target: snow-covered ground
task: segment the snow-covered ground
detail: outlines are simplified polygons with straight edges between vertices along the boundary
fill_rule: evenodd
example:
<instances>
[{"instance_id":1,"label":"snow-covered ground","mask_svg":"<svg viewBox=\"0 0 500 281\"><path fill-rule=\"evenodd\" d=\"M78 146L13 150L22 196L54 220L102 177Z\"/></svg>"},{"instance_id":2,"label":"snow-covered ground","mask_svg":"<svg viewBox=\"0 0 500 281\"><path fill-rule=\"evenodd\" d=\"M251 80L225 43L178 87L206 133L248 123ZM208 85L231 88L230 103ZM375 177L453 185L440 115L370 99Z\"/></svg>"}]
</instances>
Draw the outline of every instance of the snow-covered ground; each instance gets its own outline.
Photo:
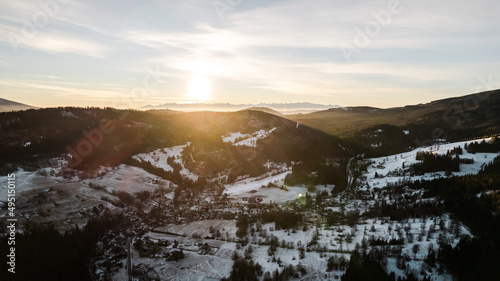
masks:
<instances>
[{"instance_id":1,"label":"snow-covered ground","mask_svg":"<svg viewBox=\"0 0 500 281\"><path fill-rule=\"evenodd\" d=\"M464 148L465 144L469 144L476 141L480 142L484 140L489 141L489 138L445 144L438 144L427 147L418 148L412 151L384 157L367 159L373 163L368 167L366 175L367 179L367 183L372 187L383 187L390 183L395 183L402 180L430 180L441 177L446 177L446 172L437 172L429 173L419 176L410 176L408 171L405 176L401 175L390 175L389 173L396 173L403 170L403 164L406 169L412 165L419 162L416 158L417 152L431 152L435 154L445 154L450 151L455 147L461 147L463 150L463 154L458 156L462 159L474 159L474 164L460 164L460 172L452 172L451 175L458 176L470 174L477 174L485 164L491 163L498 153L478 153L472 154L467 152ZM379 174L379 178L375 178L375 173Z\"/></svg>"},{"instance_id":2,"label":"snow-covered ground","mask_svg":"<svg viewBox=\"0 0 500 281\"><path fill-rule=\"evenodd\" d=\"M182 152L184 148L190 144L189 141L187 144L168 148L158 149L148 153L144 153L132 156L132 158L138 160L142 161L149 162L154 166L162 169L166 171L173 171L173 169L167 162L168 157L174 157L174 162L180 164L182 167L180 174L191 179L191 180L196 181L199 177L186 168L182 160Z\"/></svg>"},{"instance_id":3,"label":"snow-covered ground","mask_svg":"<svg viewBox=\"0 0 500 281\"><path fill-rule=\"evenodd\" d=\"M15 189L17 194L30 190L41 189L39 190L47 189L49 186L58 184L62 181L62 177L44 177L39 175L35 172L30 172L20 169L13 173L16 178L16 187ZM7 194L7 187L8 179L7 175L3 175L5 176L0 176L0 194Z\"/></svg>"},{"instance_id":4,"label":"snow-covered ground","mask_svg":"<svg viewBox=\"0 0 500 281\"><path fill-rule=\"evenodd\" d=\"M115 191L125 191L132 195L136 192L146 190L152 192L160 186L168 186L170 182L166 181L139 168L126 165L122 165L113 168L103 167L91 175L84 172L71 170L63 167L67 163L61 158L54 158L49 166L32 172L21 169L13 173L16 177L16 215L19 219L20 229L26 219L38 223L54 223L59 230L64 231L77 225L82 228L93 214L90 210L101 205L105 208L112 209L119 209L109 201L120 201L114 194ZM6 185L0 184L0 193L7 194ZM7 210L2 208L0 212L0 217L7 215ZM7 177L0 177L0 182L7 183ZM173 191L165 196L173 197Z\"/></svg>"},{"instance_id":5,"label":"snow-covered ground","mask_svg":"<svg viewBox=\"0 0 500 281\"><path fill-rule=\"evenodd\" d=\"M155 166L161 168L166 171L173 171L173 169L167 162L168 157L174 157L176 163L182 164L182 150L188 145L180 145L182 146L177 146L169 148L158 149L149 153L144 153L132 156L133 159L149 162Z\"/></svg>"},{"instance_id":6,"label":"snow-covered ground","mask_svg":"<svg viewBox=\"0 0 500 281\"><path fill-rule=\"evenodd\" d=\"M252 259L263 267L264 272L272 272L277 269L282 270L277 261L279 260L285 265L296 265L300 263L308 269L307 275L315 276L316 280L334 279L343 275L343 271L326 272L327 261L330 256L342 256L348 261L353 250L358 246L366 244L369 249L380 246L370 245L370 241L381 239L387 242L391 239L400 240L404 243L391 246L389 252L395 251L410 260L404 262L408 270L397 268L395 253L388 258L386 268L387 272L395 272L396 277L405 276L410 272L420 279L427 275L433 280L451 280L451 276L445 273L438 274L439 266L433 267L426 266L424 261L431 247L437 252L440 241L455 246L461 237L472 235L463 225L452 221L448 213L437 217L408 219L403 221L393 221L386 219L368 219L360 222L353 227L342 225L330 227L320 227L310 226L306 229L288 230L276 230L274 223L263 224L260 231L248 235L249 242L253 250ZM204 220L181 225L170 224L146 234L151 240L172 242L177 241L178 247L184 251L186 258L177 262L162 262L156 259L134 257L134 264L142 263L154 266L161 279L189 278L189 280L203 280L203 278L219 278L229 276L232 264L231 257L235 250L242 257L246 247L238 248L235 242L237 228L234 220ZM264 242L271 237L276 238L280 245L273 256L268 255L269 246ZM206 243L213 249L213 253L208 255L200 255L197 250L200 243ZM216 239L206 237L212 236L210 231L220 232L221 236ZM300 258L300 247L308 248L303 259ZM314 235L318 235L317 243L310 244ZM115 277L125 273L121 270ZM258 228L253 223L250 228Z\"/></svg>"},{"instance_id":7,"label":"snow-covered ground","mask_svg":"<svg viewBox=\"0 0 500 281\"><path fill-rule=\"evenodd\" d=\"M228 142L232 143L236 146L240 146L243 145L245 146L256 147L258 139L262 139L268 137L270 133L277 129L276 127L268 131L264 130L263 129L258 131L251 134L242 134L241 132L237 132L231 133L227 136L223 136L222 139L224 142Z\"/></svg>"},{"instance_id":8,"label":"snow-covered ground","mask_svg":"<svg viewBox=\"0 0 500 281\"><path fill-rule=\"evenodd\" d=\"M307 193L307 189L304 185L298 186L285 186L284 182L285 176L292 172L290 168L285 171L274 175L268 175L271 173L255 178L246 178L235 182L235 183L226 186L224 193L235 199L249 197L258 197L262 199L262 203L283 203L295 200L303 196ZM325 190L330 191L335 186L329 185L331 186L317 186L315 190L321 191ZM267 187L270 183L274 185L273 187Z\"/></svg>"},{"instance_id":9,"label":"snow-covered ground","mask_svg":"<svg viewBox=\"0 0 500 281\"><path fill-rule=\"evenodd\" d=\"M91 183L97 185L104 186L108 192L117 191L124 191L132 194L137 192L146 190L151 192L160 186L168 187L170 184L175 185L169 181L160 178L147 172L141 168L125 165L124 164L112 169L108 168L105 174L96 178L84 180L83 182L87 184Z\"/></svg>"},{"instance_id":10,"label":"snow-covered ground","mask_svg":"<svg viewBox=\"0 0 500 281\"><path fill-rule=\"evenodd\" d=\"M408 270L398 269L395 254L387 258L386 272L395 272L397 278L411 272L421 279L427 274L431 274L431 280L452 280L450 275L438 273L439 267L427 267L424 261L431 243L437 252L440 241L455 247L462 236L471 236L470 231L460 223L452 220L448 214L423 219L413 218L400 221L392 221L386 218L363 219L353 226L343 225L325 226L318 211L309 211L304 214L308 229L286 230L276 230L274 222L262 225L265 234L257 232L248 235L249 243L255 248L251 258L264 268L264 272L284 269L267 254L269 246L262 242L272 235L281 243L293 243L294 247L278 247L275 258L281 260L284 265L303 265L308 269L307 280L332 279L342 275L343 271L325 272L328 256L341 255L348 259L356 247L374 239L403 240L399 245L391 246L411 260L406 263ZM90 215L92 208L102 206L111 209L118 207L101 198L106 197L117 201L114 191L125 191L131 194L140 191L153 191L161 186L170 186L171 182L162 179L139 168L126 165L110 168L101 167L96 176L87 177L77 176L63 176L64 160L56 159L53 166L41 169L37 172L16 171L16 192L19 205L19 215L39 223L56 222L69 227L76 225L83 226ZM185 225L169 224L156 228L147 234L151 239L177 241L187 257L177 262L166 262L164 258L143 258L134 250L134 265L141 263L151 265L163 280L205 280L209 278L220 278L229 276L232 264L231 256L236 249L241 256L245 248L237 250L235 220L202 220L190 222ZM306 194L307 188L303 186L284 186L284 178L292 171L284 165L274 164L273 171L256 178L241 178L234 183L226 186L224 193L239 204L250 197L260 197L263 203L275 202L279 204L295 200ZM368 159L372 162L364 176L370 187L383 187L388 184L402 180L430 179L446 176L444 172L431 173L421 176L395 175L403 166L407 168L417 162L416 155L420 150L443 154L457 146L463 147L473 141L436 145L386 157ZM182 159L182 151L189 144L161 149L133 156L137 160L146 161L167 171L174 171L167 161L169 156L182 166L181 174L196 180L196 175L185 168ZM367 211L374 205L374 200L344 199L336 197L326 209L336 212ZM460 164L460 172L451 173L455 175L475 174L487 163L491 162L498 153L482 153L470 154L464 149L460 158L474 159L474 164ZM275 130L263 130L250 134L233 133L222 139L235 145L255 146L257 139L264 138ZM298 242L306 248L316 233L320 234L316 245L311 246L304 259L299 258ZM197 252L197 244L206 242L216 250L213 254L202 255ZM6 193L7 176L1 176L0 193ZM117 281L125 279L126 270L122 268L114 277ZM211 230L222 232L219 239L204 239L211 234ZM317 191L331 191L333 186L316 186ZM0 216L4 216L7 212L2 208ZM172 200L173 191L166 195ZM326 249L322 254L318 248ZM375 179L375 172L381 177Z\"/></svg>"},{"instance_id":11,"label":"snow-covered ground","mask_svg":"<svg viewBox=\"0 0 500 281\"><path fill-rule=\"evenodd\" d=\"M76 116L73 112L65 111L61 111L61 115L65 117L79 118L77 117L79 116Z\"/></svg>"},{"instance_id":12,"label":"snow-covered ground","mask_svg":"<svg viewBox=\"0 0 500 281\"><path fill-rule=\"evenodd\" d=\"M267 186L270 182L278 186L283 186L285 177L292 171L290 170L287 171L283 172L276 175L262 178L248 178L238 181L231 185L226 186L225 192L229 195L241 195L253 191L257 191L262 190L263 186Z\"/></svg>"}]
</instances>

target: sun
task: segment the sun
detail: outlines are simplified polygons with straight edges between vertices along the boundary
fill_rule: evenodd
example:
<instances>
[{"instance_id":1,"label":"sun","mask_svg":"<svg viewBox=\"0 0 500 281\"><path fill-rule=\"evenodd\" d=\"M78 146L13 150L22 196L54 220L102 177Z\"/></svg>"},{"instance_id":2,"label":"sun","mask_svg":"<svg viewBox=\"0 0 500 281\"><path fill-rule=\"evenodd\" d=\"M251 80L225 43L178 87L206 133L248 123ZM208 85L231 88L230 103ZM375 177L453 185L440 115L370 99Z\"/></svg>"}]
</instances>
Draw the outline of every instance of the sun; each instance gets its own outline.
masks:
<instances>
[{"instance_id":1,"label":"sun","mask_svg":"<svg viewBox=\"0 0 500 281\"><path fill-rule=\"evenodd\" d=\"M211 94L211 83L209 79L205 76L200 74L194 74L191 78L188 91L186 95L189 99L197 101L206 101L210 100Z\"/></svg>"}]
</instances>

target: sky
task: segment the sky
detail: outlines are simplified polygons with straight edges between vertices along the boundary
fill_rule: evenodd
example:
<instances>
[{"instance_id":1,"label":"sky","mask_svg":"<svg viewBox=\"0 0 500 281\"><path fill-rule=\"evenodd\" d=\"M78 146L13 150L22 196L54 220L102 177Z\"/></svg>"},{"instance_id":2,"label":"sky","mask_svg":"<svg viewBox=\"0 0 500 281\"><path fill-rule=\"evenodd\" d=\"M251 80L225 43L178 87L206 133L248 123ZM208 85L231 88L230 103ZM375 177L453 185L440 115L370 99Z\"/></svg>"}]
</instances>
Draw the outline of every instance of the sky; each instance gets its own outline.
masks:
<instances>
[{"instance_id":1,"label":"sky","mask_svg":"<svg viewBox=\"0 0 500 281\"><path fill-rule=\"evenodd\" d=\"M0 14L0 97L40 107L69 106L110 106L120 108L136 108L150 104L203 102L208 103L282 103L305 102L346 106L374 106L383 108L428 102L443 98L459 96L500 87L500 22L498 18L500 3L496 0L246 0L184 0L180 1L82 0L2 0Z\"/></svg>"}]
</instances>

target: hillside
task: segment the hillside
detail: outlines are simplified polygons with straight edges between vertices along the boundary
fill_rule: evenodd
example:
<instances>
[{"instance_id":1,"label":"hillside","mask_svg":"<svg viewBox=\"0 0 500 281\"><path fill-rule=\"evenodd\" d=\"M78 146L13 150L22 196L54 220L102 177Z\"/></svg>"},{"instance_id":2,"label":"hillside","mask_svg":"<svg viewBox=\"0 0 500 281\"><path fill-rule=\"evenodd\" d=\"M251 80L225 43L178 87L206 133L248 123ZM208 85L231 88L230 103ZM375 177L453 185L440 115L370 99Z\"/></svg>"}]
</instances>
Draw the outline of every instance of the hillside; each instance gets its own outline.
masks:
<instances>
[{"instance_id":1,"label":"hillside","mask_svg":"<svg viewBox=\"0 0 500 281\"><path fill-rule=\"evenodd\" d=\"M5 99L0 98L0 112L18 111L23 110L31 109L35 108L35 107L20 103L12 101Z\"/></svg>"},{"instance_id":2,"label":"hillside","mask_svg":"<svg viewBox=\"0 0 500 281\"><path fill-rule=\"evenodd\" d=\"M386 123L358 129L352 136L341 138L288 119L258 110L245 110L234 112L176 112L161 110L148 111L66 107L0 113L0 181L10 183L15 175L16 229L24 231L18 233L16 247L19 268L34 268L19 274L23 280L50 279L56 276L63 280L126 280L127 245L130 241L134 277L150 280L178 279L183 280L241 280L248 274L250 280L424 280L472 280L491 280L498 270L499 160L500 140L496 137L447 143L443 140L430 146L423 146L407 152L381 157L371 156L378 147L383 152L399 148L420 133L413 127ZM429 113L457 101L445 100L419 106L388 110ZM369 116L378 115L376 108L345 109ZM7 201L0 200L0 216L7 217L12 209ZM6 233L0 236L0 251L6 252ZM51 254L40 258L31 252L46 252ZM370 147L361 147L350 141L366 142ZM0 192L6 194L10 184L0 186ZM0 260L5 268L7 255ZM485 128L493 127L484 121Z\"/></svg>"},{"instance_id":3,"label":"hillside","mask_svg":"<svg viewBox=\"0 0 500 281\"><path fill-rule=\"evenodd\" d=\"M500 132L500 90L494 90L465 96L434 101L426 104L412 105L402 107L383 109L368 107L354 107L339 109L334 109L306 114L292 115L286 116L291 119L333 135L348 139L363 146L372 151L374 155L387 155L402 152L419 146L432 144L438 139L450 141L454 141L490 135Z\"/></svg>"},{"instance_id":4,"label":"hillside","mask_svg":"<svg viewBox=\"0 0 500 281\"><path fill-rule=\"evenodd\" d=\"M475 151L483 144L474 146L472 141L422 148L435 154L443 154L458 147L465 148L460 157L475 159L475 164L460 164L460 172L449 175L441 172L413 176L410 170L397 171L418 162L415 158L419 151L382 158L361 160L366 170L362 171L352 189L336 193L337 186L320 184L311 186L286 184L286 176L295 171L285 163L267 162L265 174L257 176L241 175L233 182L225 181L223 177L201 176L197 163L208 160L202 154L216 155L189 135L212 128L230 132L213 138L214 143L219 140L224 151L219 151L220 157L227 157L233 147L244 152L260 148L260 142L282 137L274 133L298 129L295 123L266 114L248 111L235 115L208 113L188 114L180 119L189 130L182 135L193 142L132 155L134 159L165 171L178 171L185 180L178 182L175 177L161 177L144 169L123 164L113 167L101 167L93 173L70 169L62 157L50 159L34 171L19 169L15 173L19 181L17 187L18 227L30 230L18 235L19 268L34 267L33 271L20 271L21 280L32 280L36 271L45 281L53 276L64 276L72 280L126 280L125 264L127 239L133 238L132 254L135 276L147 276L154 271L158 277L144 280L182 279L220 279L231 275L233 280L243 280L235 275L248 263L254 263L257 276L250 280L270 280L271 273L294 277L288 280L353 280L352 274L377 274L385 276L382 280L450 280L458 276L461 281L480 274L477 266L484 262L485 269L480 280L491 280L497 270L498 235L490 230L498 225L489 211L498 208L495 191L498 187L498 153L486 153ZM253 127L239 127L230 120L253 120ZM43 259L27 253L42 252L46 248L53 249ZM65 108L66 115L84 116L75 109ZM302 134L316 135L316 131L303 126ZM489 236L484 237L481 221L488 226ZM492 169L496 170L494 178L481 173ZM462 211L462 205L479 217L473 217ZM8 208L0 208L0 215L7 215ZM66 231L64 235L43 225ZM5 251L8 243L0 243L0 250ZM5 254L1 260L4 268L7 263ZM479 183L463 185L464 180ZM39 271L50 266L51 272ZM459 188L467 189L465 193L457 192ZM7 181L7 176L1 176L0 180ZM129 118L140 119L132 113ZM467 254L473 250L474 258ZM251 171L246 165L242 170ZM473 243L480 243L476 250Z\"/></svg>"},{"instance_id":5,"label":"hillside","mask_svg":"<svg viewBox=\"0 0 500 281\"><path fill-rule=\"evenodd\" d=\"M147 153L175 146L182 146L184 165L200 177L219 178L224 176L231 182L244 175L258 176L266 172L265 163L283 163L289 167L298 162L303 164L301 171L308 174L317 170L318 165L337 162L345 167L347 159L356 153L357 148L338 138L317 130L280 117L259 111L219 112L199 112L171 114L167 111L127 111L111 109L85 108L53 108L0 114L0 122L3 136L0 140L1 169L5 171L11 170L16 165L37 167L42 162L53 157L65 156L69 161L69 165L80 170L94 170L102 166L116 166L126 162L146 169L151 172L154 168L145 163L135 160L130 156L141 153ZM159 170L152 172L161 176L174 177ZM176 181L180 183L181 177L176 175ZM233 138L232 142L224 140L228 137Z\"/></svg>"}]
</instances>

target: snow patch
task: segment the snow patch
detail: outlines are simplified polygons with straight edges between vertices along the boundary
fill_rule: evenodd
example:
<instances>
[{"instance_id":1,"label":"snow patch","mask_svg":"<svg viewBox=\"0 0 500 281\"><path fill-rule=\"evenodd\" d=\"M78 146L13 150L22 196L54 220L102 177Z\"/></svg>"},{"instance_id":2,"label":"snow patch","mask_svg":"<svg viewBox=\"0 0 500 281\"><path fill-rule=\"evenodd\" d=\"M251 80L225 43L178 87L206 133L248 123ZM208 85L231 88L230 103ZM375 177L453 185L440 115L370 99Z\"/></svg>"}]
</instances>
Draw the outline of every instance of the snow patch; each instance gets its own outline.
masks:
<instances>
[{"instance_id":1,"label":"snow patch","mask_svg":"<svg viewBox=\"0 0 500 281\"><path fill-rule=\"evenodd\" d=\"M191 144L188 142L187 144L168 148L158 149L148 153L144 153L132 156L133 159L141 161L150 162L154 166L162 169L166 171L173 171L173 167L171 167L167 162L168 157L174 157L174 162L180 164L182 167L180 174L189 178L194 181L198 180L198 176L193 173L185 167L182 158L182 152L184 148Z\"/></svg>"},{"instance_id":2,"label":"snow patch","mask_svg":"<svg viewBox=\"0 0 500 281\"><path fill-rule=\"evenodd\" d=\"M259 139L263 139L269 136L269 134L276 130L278 128L276 127L268 131L262 129L258 131L251 134L243 134L240 132L230 133L229 135L225 136L222 137L223 142L228 142L232 143L236 146L240 146L242 145L252 147L256 147L258 138Z\"/></svg>"},{"instance_id":3,"label":"snow patch","mask_svg":"<svg viewBox=\"0 0 500 281\"><path fill-rule=\"evenodd\" d=\"M78 118L79 117L74 114L74 113L66 111L61 111L61 115L64 117Z\"/></svg>"}]
</instances>

